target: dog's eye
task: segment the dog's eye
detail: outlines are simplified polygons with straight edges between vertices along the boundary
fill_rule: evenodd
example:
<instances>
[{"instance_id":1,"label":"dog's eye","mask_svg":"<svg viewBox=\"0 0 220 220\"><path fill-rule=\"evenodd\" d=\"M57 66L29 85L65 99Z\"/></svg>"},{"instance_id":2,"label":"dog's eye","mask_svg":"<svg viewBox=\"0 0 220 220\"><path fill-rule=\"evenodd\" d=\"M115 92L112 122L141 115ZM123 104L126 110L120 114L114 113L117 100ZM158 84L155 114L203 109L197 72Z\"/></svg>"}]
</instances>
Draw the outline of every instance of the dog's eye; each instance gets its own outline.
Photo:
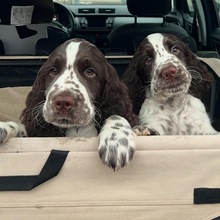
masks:
<instances>
[{"instance_id":1,"label":"dog's eye","mask_svg":"<svg viewBox=\"0 0 220 220\"><path fill-rule=\"evenodd\" d=\"M174 46L171 48L171 52L175 54L178 54L180 51L178 47Z\"/></svg>"},{"instance_id":2,"label":"dog's eye","mask_svg":"<svg viewBox=\"0 0 220 220\"><path fill-rule=\"evenodd\" d=\"M94 70L91 68L89 68L85 70L85 74L89 77L93 77L97 75L96 74Z\"/></svg>"},{"instance_id":3,"label":"dog's eye","mask_svg":"<svg viewBox=\"0 0 220 220\"><path fill-rule=\"evenodd\" d=\"M59 72L57 68L56 67L52 67L49 72L51 76L52 75L55 76L53 75L58 75Z\"/></svg>"},{"instance_id":4,"label":"dog's eye","mask_svg":"<svg viewBox=\"0 0 220 220\"><path fill-rule=\"evenodd\" d=\"M152 62L152 58L149 56L148 55L145 59L145 63L148 65L150 65Z\"/></svg>"}]
</instances>

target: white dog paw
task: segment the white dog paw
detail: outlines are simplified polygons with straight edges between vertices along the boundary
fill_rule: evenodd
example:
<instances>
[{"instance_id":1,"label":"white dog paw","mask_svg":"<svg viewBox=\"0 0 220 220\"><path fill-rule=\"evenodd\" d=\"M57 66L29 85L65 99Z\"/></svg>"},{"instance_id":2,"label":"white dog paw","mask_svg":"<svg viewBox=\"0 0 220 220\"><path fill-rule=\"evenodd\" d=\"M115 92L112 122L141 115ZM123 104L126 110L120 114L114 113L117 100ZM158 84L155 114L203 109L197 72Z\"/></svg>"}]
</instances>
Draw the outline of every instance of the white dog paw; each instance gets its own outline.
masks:
<instances>
[{"instance_id":1,"label":"white dog paw","mask_svg":"<svg viewBox=\"0 0 220 220\"><path fill-rule=\"evenodd\" d=\"M113 169L113 170L117 170L127 165L128 165L129 162L133 157L135 150L136 143L135 140L135 135L129 124L126 119L123 118L119 116L110 116L106 121L99 135L99 146L98 151L100 158L104 164Z\"/></svg>"},{"instance_id":2,"label":"white dog paw","mask_svg":"<svg viewBox=\"0 0 220 220\"><path fill-rule=\"evenodd\" d=\"M9 138L14 137L26 137L27 135L24 125L23 125L19 123L8 121L10 122L0 122L0 144L4 144Z\"/></svg>"}]
</instances>

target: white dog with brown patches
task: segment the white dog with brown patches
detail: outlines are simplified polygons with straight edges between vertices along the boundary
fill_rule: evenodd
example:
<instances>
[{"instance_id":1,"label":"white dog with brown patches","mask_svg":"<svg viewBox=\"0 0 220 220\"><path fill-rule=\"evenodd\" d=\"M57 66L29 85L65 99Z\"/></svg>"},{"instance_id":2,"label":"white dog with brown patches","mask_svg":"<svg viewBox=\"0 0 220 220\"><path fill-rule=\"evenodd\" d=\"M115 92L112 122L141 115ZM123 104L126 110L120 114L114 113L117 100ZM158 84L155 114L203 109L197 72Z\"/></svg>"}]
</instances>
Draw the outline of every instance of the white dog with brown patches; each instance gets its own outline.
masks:
<instances>
[{"instance_id":1,"label":"white dog with brown patches","mask_svg":"<svg viewBox=\"0 0 220 220\"><path fill-rule=\"evenodd\" d=\"M206 90L211 81L211 75L206 68L188 48L179 39L172 35L162 34L157 33L148 36L140 45L129 67L124 76L124 81L129 87L130 91L130 95L136 108L135 111L139 113L139 122L140 126L133 128L138 135L147 135L152 133L156 133L162 135L190 135L213 134L219 134L212 126L204 105L200 99L193 96L199 97L202 89ZM136 90L138 86L139 91Z\"/></svg>"},{"instance_id":2,"label":"white dog with brown patches","mask_svg":"<svg viewBox=\"0 0 220 220\"><path fill-rule=\"evenodd\" d=\"M62 137L66 136L77 137L90 137L99 135L98 153L103 163L115 170L127 165L132 158L135 150L135 135L131 128L138 123L137 116L133 114L132 107L129 97L127 88L119 78L114 67L108 63L104 55L96 46L85 40L76 38L65 42L53 51L40 69L31 90L26 99L26 106L21 116L21 120L22 124L11 122L0 123L0 144L6 142L8 138L18 136L41 137Z\"/></svg>"}]
</instances>

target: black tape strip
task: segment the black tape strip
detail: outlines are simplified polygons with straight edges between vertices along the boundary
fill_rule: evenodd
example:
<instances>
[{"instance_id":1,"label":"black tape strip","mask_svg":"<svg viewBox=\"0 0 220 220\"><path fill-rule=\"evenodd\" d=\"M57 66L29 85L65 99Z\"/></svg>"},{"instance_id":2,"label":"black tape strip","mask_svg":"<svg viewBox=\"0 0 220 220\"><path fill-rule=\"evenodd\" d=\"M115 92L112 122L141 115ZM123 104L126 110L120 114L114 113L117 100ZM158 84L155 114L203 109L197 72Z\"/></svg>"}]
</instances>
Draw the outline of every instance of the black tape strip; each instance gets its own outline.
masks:
<instances>
[{"instance_id":1,"label":"black tape strip","mask_svg":"<svg viewBox=\"0 0 220 220\"><path fill-rule=\"evenodd\" d=\"M211 204L220 203L220 188L195 188L194 191L194 204Z\"/></svg>"}]
</instances>

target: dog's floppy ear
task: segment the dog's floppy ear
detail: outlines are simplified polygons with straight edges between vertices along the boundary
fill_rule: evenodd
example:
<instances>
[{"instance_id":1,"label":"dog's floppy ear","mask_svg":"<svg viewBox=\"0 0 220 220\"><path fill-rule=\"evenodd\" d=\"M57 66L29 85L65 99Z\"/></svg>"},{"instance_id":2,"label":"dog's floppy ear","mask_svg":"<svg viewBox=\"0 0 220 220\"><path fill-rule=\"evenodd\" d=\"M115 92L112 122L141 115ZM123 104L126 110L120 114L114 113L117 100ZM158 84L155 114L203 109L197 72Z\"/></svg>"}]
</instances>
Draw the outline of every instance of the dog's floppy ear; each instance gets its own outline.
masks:
<instances>
[{"instance_id":1,"label":"dog's floppy ear","mask_svg":"<svg viewBox=\"0 0 220 220\"><path fill-rule=\"evenodd\" d=\"M128 120L128 121L132 127L136 125L137 125L138 121L136 116L133 112L131 100L130 100L127 87L126 86L120 79L115 69L111 64L107 63L106 62L107 67L107 71L106 78L104 89L101 100L100 107L101 112L102 110L103 119L105 119L112 115L119 115L123 117Z\"/></svg>"},{"instance_id":2,"label":"dog's floppy ear","mask_svg":"<svg viewBox=\"0 0 220 220\"><path fill-rule=\"evenodd\" d=\"M22 124L24 124L28 134L28 136L32 137L47 136L63 136L61 133L59 128L45 122L41 116L42 110L41 108L43 103L45 100L45 70L47 67L48 60L40 69L36 78L33 84L32 89L28 95L26 99L26 106L22 113L20 117ZM38 122L40 121L41 123Z\"/></svg>"},{"instance_id":3,"label":"dog's floppy ear","mask_svg":"<svg viewBox=\"0 0 220 220\"><path fill-rule=\"evenodd\" d=\"M187 46L185 49L185 55L186 59L185 61L188 67L188 69L192 76L192 81L190 89L191 94L197 97L198 98L202 98L203 94L210 88L214 79L213 74L208 70L207 65L202 62Z\"/></svg>"},{"instance_id":4,"label":"dog's floppy ear","mask_svg":"<svg viewBox=\"0 0 220 220\"><path fill-rule=\"evenodd\" d=\"M35 127L35 120L34 109L38 103L42 103L42 102L45 98L44 92L45 90L45 79L40 75L42 75L41 72L43 68L41 66L41 68L39 71L34 83L33 84L32 89L27 96L26 101L26 106L22 113L20 118L22 122L25 126L27 130L27 131L31 130L35 130L32 128ZM32 134L28 134L29 136L33 136Z\"/></svg>"},{"instance_id":5,"label":"dog's floppy ear","mask_svg":"<svg viewBox=\"0 0 220 220\"><path fill-rule=\"evenodd\" d=\"M133 57L126 71L125 72L122 77L122 80L128 88L129 92L129 96L132 101L134 113L138 114L142 104L144 101L145 97L145 93L144 91L146 86L144 86L141 77L140 79L140 74L138 69L137 66L138 60L137 62L138 56L137 54L135 57Z\"/></svg>"}]
</instances>

